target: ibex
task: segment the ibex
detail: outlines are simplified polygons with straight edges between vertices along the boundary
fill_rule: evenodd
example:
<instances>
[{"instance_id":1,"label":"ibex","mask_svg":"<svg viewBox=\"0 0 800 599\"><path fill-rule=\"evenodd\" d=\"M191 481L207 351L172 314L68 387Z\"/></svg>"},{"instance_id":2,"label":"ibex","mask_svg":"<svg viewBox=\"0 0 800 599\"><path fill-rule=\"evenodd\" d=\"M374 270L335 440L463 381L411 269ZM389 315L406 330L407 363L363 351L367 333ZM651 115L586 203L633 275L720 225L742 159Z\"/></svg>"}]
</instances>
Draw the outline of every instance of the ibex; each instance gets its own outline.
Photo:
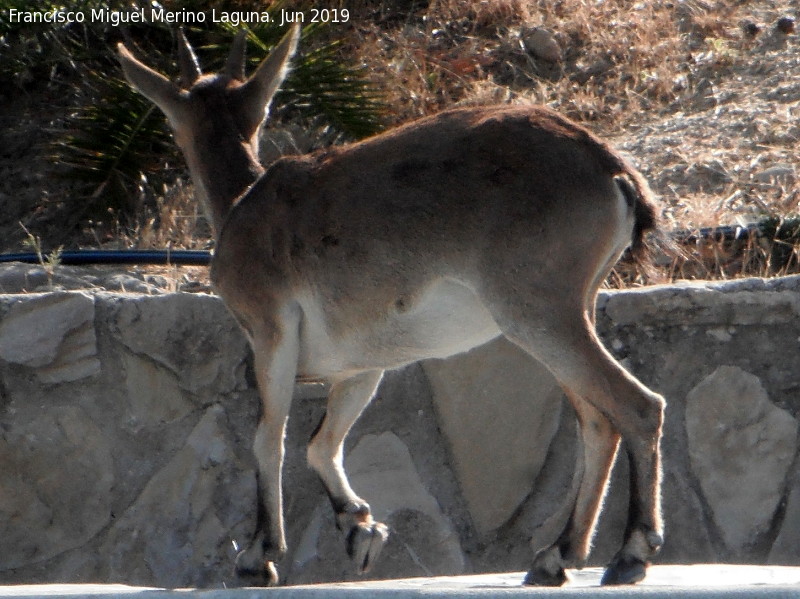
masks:
<instances>
[{"instance_id":1,"label":"ibex","mask_svg":"<svg viewBox=\"0 0 800 599\"><path fill-rule=\"evenodd\" d=\"M282 468L285 428L296 377L317 377L331 382L326 415L307 448L307 459L326 487L349 553L360 573L372 567L387 539L387 527L373 519L369 505L352 490L343 467L343 439L373 396L385 372L425 358L448 357L502 335L548 367L575 408L582 431L583 470L574 507L562 533L549 547L535 554L525 584L558 586L566 580L565 568L583 566L621 437L630 463L630 502L624 543L605 571L603 584L627 584L642 580L650 559L662 545L660 506L660 440L665 402L620 366L598 340L593 324L596 292L626 247L641 248L645 232L655 227L655 208L643 177L615 151L584 128L543 107L477 107L448 110L352 145L280 159L266 169L257 160L259 133L299 40L299 28L295 25L249 78L245 76L245 36L237 35L224 71L203 76L193 50L181 35L179 84L141 63L120 43L120 60L129 83L164 111L190 169L196 192L212 222L217 243L210 277L250 341L263 410L254 442L259 493L258 525L251 544L236 557L237 572L271 585L279 581L275 564L286 552L282 504Z\"/></svg>"}]
</instances>

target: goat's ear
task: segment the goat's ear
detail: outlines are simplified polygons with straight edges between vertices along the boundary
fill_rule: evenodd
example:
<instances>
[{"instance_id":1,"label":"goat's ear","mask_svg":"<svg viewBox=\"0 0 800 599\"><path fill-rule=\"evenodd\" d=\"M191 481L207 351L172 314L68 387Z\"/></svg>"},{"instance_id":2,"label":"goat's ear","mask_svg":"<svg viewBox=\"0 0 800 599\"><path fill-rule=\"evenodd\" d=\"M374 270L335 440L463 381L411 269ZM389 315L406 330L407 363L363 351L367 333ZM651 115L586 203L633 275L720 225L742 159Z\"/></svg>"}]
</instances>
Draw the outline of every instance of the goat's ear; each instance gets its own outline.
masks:
<instances>
[{"instance_id":1,"label":"goat's ear","mask_svg":"<svg viewBox=\"0 0 800 599\"><path fill-rule=\"evenodd\" d=\"M254 131L263 121L267 114L270 102L287 75L290 61L296 49L300 35L300 26L296 23L259 66L254 73L237 91L238 99L241 103L242 114L249 120L244 124L249 131Z\"/></svg>"},{"instance_id":2,"label":"goat's ear","mask_svg":"<svg viewBox=\"0 0 800 599\"><path fill-rule=\"evenodd\" d=\"M181 96L179 88L164 76L144 64L134 57L124 44L118 43L118 49L120 62L127 80L133 88L149 99L161 109L171 121L175 122L178 108L181 102Z\"/></svg>"}]
</instances>

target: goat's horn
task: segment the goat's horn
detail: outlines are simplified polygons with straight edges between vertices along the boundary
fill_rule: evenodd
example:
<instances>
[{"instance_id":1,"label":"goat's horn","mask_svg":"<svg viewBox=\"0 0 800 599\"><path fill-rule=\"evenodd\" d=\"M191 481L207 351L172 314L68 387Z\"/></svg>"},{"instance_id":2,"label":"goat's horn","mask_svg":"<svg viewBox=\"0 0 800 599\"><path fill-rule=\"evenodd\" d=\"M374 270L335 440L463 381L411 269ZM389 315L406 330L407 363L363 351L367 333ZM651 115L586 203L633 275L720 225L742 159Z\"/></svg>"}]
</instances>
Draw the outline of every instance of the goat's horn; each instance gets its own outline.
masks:
<instances>
[{"instance_id":1,"label":"goat's horn","mask_svg":"<svg viewBox=\"0 0 800 599\"><path fill-rule=\"evenodd\" d=\"M228 76L234 79L241 81L245 80L245 62L247 29L241 29L236 35L233 41L231 49L228 58L226 62L225 71Z\"/></svg>"},{"instance_id":2,"label":"goat's horn","mask_svg":"<svg viewBox=\"0 0 800 599\"><path fill-rule=\"evenodd\" d=\"M186 37L183 29L180 28L178 38L179 59L181 74L181 81L184 87L188 88L195 83L202 74L197 57Z\"/></svg>"}]
</instances>

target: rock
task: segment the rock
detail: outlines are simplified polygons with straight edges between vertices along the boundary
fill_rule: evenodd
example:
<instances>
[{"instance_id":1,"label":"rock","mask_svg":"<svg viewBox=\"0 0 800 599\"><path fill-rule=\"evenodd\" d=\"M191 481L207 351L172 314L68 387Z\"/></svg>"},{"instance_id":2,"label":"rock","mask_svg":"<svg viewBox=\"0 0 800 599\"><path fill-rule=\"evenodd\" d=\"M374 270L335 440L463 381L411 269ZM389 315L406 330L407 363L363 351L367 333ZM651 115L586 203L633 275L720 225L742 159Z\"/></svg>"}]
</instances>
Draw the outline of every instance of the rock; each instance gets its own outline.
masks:
<instances>
[{"instance_id":1,"label":"rock","mask_svg":"<svg viewBox=\"0 0 800 599\"><path fill-rule=\"evenodd\" d=\"M79 293L55 293L35 297L27 301L20 301L13 304L0 325L0 359L10 363L35 368L42 382L53 383L74 381L99 373L100 363L98 359L94 326L94 302L93 297Z\"/></svg>"},{"instance_id":2,"label":"rock","mask_svg":"<svg viewBox=\"0 0 800 599\"><path fill-rule=\"evenodd\" d=\"M787 412L772 404L760 380L737 367L721 366L692 389L686 399L686 424L691 465L726 545L734 551L745 551L759 536L769 530L774 515L782 496L787 474L797 451L797 421Z\"/></svg>"},{"instance_id":3,"label":"rock","mask_svg":"<svg viewBox=\"0 0 800 599\"><path fill-rule=\"evenodd\" d=\"M135 275L128 272L116 272L108 267L93 267L56 265L47 270L39 264L13 263L0 264L0 293L31 293L70 290L98 290L102 289L127 293L135 293L154 294L163 293L170 283L166 280L160 285L153 284L144 280L145 275Z\"/></svg>"},{"instance_id":4,"label":"rock","mask_svg":"<svg viewBox=\"0 0 800 599\"><path fill-rule=\"evenodd\" d=\"M106 290L127 293L152 294L163 293L163 289L142 280L127 273L113 273L97 279L97 285Z\"/></svg>"},{"instance_id":5,"label":"rock","mask_svg":"<svg viewBox=\"0 0 800 599\"><path fill-rule=\"evenodd\" d=\"M424 569L431 572L457 574L464 571L465 563L457 534L445 516L435 498L427 491L420 478L407 447L395 434L389 432L378 435L364 435L346 458L346 464L353 488L363 497L368 497L375 519L392 522L398 518L408 521L425 522L426 542L408 537L404 541L412 545L406 551L412 551L423 560Z\"/></svg>"},{"instance_id":6,"label":"rock","mask_svg":"<svg viewBox=\"0 0 800 599\"><path fill-rule=\"evenodd\" d=\"M155 362L133 354L123 354L122 358L125 386L129 400L130 423L133 429L156 426L183 418L189 415L195 407L191 401L185 397L185 393L179 386L176 375Z\"/></svg>"},{"instance_id":7,"label":"rock","mask_svg":"<svg viewBox=\"0 0 800 599\"><path fill-rule=\"evenodd\" d=\"M167 587L220 586L230 578L235 546L247 543L255 525L255 467L251 449L259 408L244 338L218 298L185 294L150 296L98 292L0 296L0 584L109 581ZM800 343L800 276L664 286L601 293L597 308L598 333L614 354L668 402L663 437L665 546L659 563L714 562L737 559L797 564L800 500L796 423L783 409L800 419L797 378ZM467 354L387 373L378 395L352 430L344 453L353 484L390 528L390 538L369 578L528 568L534 546L551 544L567 521L578 446L574 416L547 372L510 344L496 342ZM288 553L278 568L291 583L357 579L321 484L305 464L306 443L326 410L320 385L298 392L289 420L285 476ZM618 550L627 515L627 464L620 458L607 495L590 564L602 565ZM78 346L101 365L98 373L73 381L45 382L40 375ZM559 423L551 441L551 419ZM46 321L52 335L38 329Z\"/></svg>"},{"instance_id":8,"label":"rock","mask_svg":"<svg viewBox=\"0 0 800 599\"><path fill-rule=\"evenodd\" d=\"M782 16L776 23L776 29L781 33L788 35L795 32L795 19L790 16Z\"/></svg>"},{"instance_id":9,"label":"rock","mask_svg":"<svg viewBox=\"0 0 800 599\"><path fill-rule=\"evenodd\" d=\"M712 160L709 162L699 162L691 164L686 172L687 182L690 189L697 191L705 191L720 190L727 185L733 180L724 163L719 160Z\"/></svg>"},{"instance_id":10,"label":"rock","mask_svg":"<svg viewBox=\"0 0 800 599\"><path fill-rule=\"evenodd\" d=\"M703 78L695 85L691 100L694 106L698 110L705 110L716 107L719 103L714 85L710 80Z\"/></svg>"},{"instance_id":11,"label":"rock","mask_svg":"<svg viewBox=\"0 0 800 599\"><path fill-rule=\"evenodd\" d=\"M174 374L181 388L194 394L213 387L218 391L229 392L244 385L244 366L241 356L246 354L247 341L220 299L214 296L177 293L151 297L132 296L116 303L115 321L112 326L121 342L134 354L143 355Z\"/></svg>"},{"instance_id":12,"label":"rock","mask_svg":"<svg viewBox=\"0 0 800 599\"><path fill-rule=\"evenodd\" d=\"M423 364L432 388L435 405L452 453L454 466L476 527L483 534L503 525L528 494L545 460L550 443L557 430L562 408L562 391L553 377L541 364L505 340L499 340L446 360L430 360Z\"/></svg>"},{"instance_id":13,"label":"rock","mask_svg":"<svg viewBox=\"0 0 800 599\"><path fill-rule=\"evenodd\" d=\"M591 79L595 77L606 77L614 67L613 62L607 57L600 57L589 65L577 69L575 75L575 79L579 84L584 85Z\"/></svg>"},{"instance_id":14,"label":"rock","mask_svg":"<svg viewBox=\"0 0 800 599\"><path fill-rule=\"evenodd\" d=\"M254 479L249 469L241 464L233 449L233 438L227 430L225 411L219 406L214 406L207 410L186 439L183 446L149 481L123 513L118 514L100 550L108 567L107 577L112 580L125 580L128 584L174 585L176 580L205 584L220 583L230 576L234 553L231 541L232 528L239 523L247 521L255 505Z\"/></svg>"},{"instance_id":15,"label":"rock","mask_svg":"<svg viewBox=\"0 0 800 599\"><path fill-rule=\"evenodd\" d=\"M800 554L800 465L795 469L793 485L788 495L784 512L783 525L771 548L768 558L768 563L786 565L797 565Z\"/></svg>"},{"instance_id":16,"label":"rock","mask_svg":"<svg viewBox=\"0 0 800 599\"><path fill-rule=\"evenodd\" d=\"M755 182L767 184L776 184L790 186L794 184L797 179L796 171L792 165L775 165L755 174L753 178Z\"/></svg>"},{"instance_id":17,"label":"rock","mask_svg":"<svg viewBox=\"0 0 800 599\"><path fill-rule=\"evenodd\" d=\"M0 571L51 558L85 544L108 525L112 518L111 499L115 476L112 454L113 438L95 424L92 414L75 406L53 406L22 405L18 407L15 420L4 420L0 448Z\"/></svg>"},{"instance_id":18,"label":"rock","mask_svg":"<svg viewBox=\"0 0 800 599\"><path fill-rule=\"evenodd\" d=\"M523 45L528 52L534 56L550 63L556 63L561 61L562 57L562 50L553 33L546 29L538 27L524 28L521 34L521 38Z\"/></svg>"},{"instance_id":19,"label":"rock","mask_svg":"<svg viewBox=\"0 0 800 599\"><path fill-rule=\"evenodd\" d=\"M631 326L645 320L650 327L673 326L677 321L683 326L697 327L707 325L718 329L720 325L752 326L793 325L800 320L800 296L797 285L799 276L773 280L751 279L734 282L710 283L706 282L680 283L668 286L656 286L627 290L623 293L604 291L599 294L598 307L612 322L614 326Z\"/></svg>"},{"instance_id":20,"label":"rock","mask_svg":"<svg viewBox=\"0 0 800 599\"><path fill-rule=\"evenodd\" d=\"M708 556L714 554L712 539L714 535L704 518L702 500L685 475L675 471L675 465L664 460L662 487L662 501L664 506L663 515L667 541L658 557L659 563L701 563L708 560Z\"/></svg>"},{"instance_id":21,"label":"rock","mask_svg":"<svg viewBox=\"0 0 800 599\"><path fill-rule=\"evenodd\" d=\"M0 264L0 292L5 293L13 293L32 292L48 283L48 277L46 272L42 267L25 264L13 263Z\"/></svg>"},{"instance_id":22,"label":"rock","mask_svg":"<svg viewBox=\"0 0 800 599\"><path fill-rule=\"evenodd\" d=\"M748 37L753 38L755 37L761 32L762 28L759 24L749 19L746 19L740 22L740 27L745 35Z\"/></svg>"}]
</instances>

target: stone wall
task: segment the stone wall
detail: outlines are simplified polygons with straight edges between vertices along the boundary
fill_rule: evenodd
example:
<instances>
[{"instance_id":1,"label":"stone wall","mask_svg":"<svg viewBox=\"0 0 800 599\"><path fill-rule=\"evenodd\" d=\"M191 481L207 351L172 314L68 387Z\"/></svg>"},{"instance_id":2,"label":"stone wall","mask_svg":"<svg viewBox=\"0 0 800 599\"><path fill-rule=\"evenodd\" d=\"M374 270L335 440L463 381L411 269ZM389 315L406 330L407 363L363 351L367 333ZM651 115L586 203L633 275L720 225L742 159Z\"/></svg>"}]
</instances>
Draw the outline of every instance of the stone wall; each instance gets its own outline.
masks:
<instances>
[{"instance_id":1,"label":"stone wall","mask_svg":"<svg viewBox=\"0 0 800 599\"><path fill-rule=\"evenodd\" d=\"M0 582L109 582L173 587L230 583L235 546L244 544L254 524L255 482L250 444L259 411L249 352L242 336L216 296L183 293L146 295L76 291L0 296ZM608 348L638 377L669 400L664 443L664 512L668 537L660 562L735 561L800 565L800 479L797 431L800 395L800 278L661 287L600 295L597 325ZM383 577L526 569L530 559L529 536L542 545L563 521L575 460L575 417L549 373L510 344L498 341L463 355L388 373L376 399L350 434L346 459L353 486L391 528L391 539L371 576ZM319 389L299 388L290 418L285 485L290 552L280 567L289 583L355 578L323 490L304 462L304 445L326 408ZM607 561L620 542L627 500L625 463L622 459L615 470L598 533L592 563Z\"/></svg>"}]
</instances>

